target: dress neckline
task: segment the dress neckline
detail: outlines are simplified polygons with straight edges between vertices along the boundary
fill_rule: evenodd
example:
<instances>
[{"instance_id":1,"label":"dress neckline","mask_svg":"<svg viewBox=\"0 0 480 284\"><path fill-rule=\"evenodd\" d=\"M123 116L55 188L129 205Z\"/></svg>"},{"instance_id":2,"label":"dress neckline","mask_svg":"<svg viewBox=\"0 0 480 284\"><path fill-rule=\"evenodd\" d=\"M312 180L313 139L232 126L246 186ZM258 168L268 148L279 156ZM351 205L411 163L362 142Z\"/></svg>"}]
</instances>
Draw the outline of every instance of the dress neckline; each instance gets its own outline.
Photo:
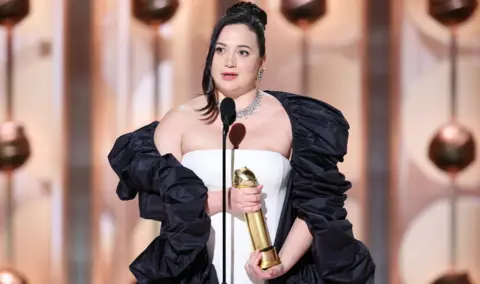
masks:
<instances>
[{"instance_id":1,"label":"dress neckline","mask_svg":"<svg viewBox=\"0 0 480 284\"><path fill-rule=\"evenodd\" d=\"M260 153L265 153L273 155L278 156L284 160L285 162L290 163L291 161L282 154L278 152L270 150L258 149L234 149L233 151L241 153L249 152ZM201 153L216 152L220 152L223 150L221 149L200 149L198 150L194 150L187 152L182 155L182 161L184 160L186 156L188 156ZM233 150L231 149L227 149L227 153L231 152Z\"/></svg>"},{"instance_id":2,"label":"dress neckline","mask_svg":"<svg viewBox=\"0 0 480 284\"><path fill-rule=\"evenodd\" d=\"M285 104L285 103L284 99L280 98L280 96L277 92L273 91L259 90L262 92L267 95L269 95L276 99L282 106L288 117L291 131L292 133L292 138L293 136L294 138L295 128L295 124L293 123L293 119L291 114L288 108ZM236 151L240 150L247 151L245 150L254 151L265 151L275 153L279 155L284 158L284 159L290 163L291 163L291 160L287 158L283 155L277 152L269 150L265 150L243 149L236 149ZM157 126L160 122L160 120L154 120L154 122L152 122L157 124L151 134L151 138L153 142ZM155 144L153 146L158 155L162 155L158 149ZM196 150L185 153L182 157L182 161L185 155L191 152L198 151L208 151L208 149L206 150ZM293 143L293 137L292 139L292 146L291 151L292 151L291 155L293 158L294 152ZM221 149L210 149L212 150L216 150L221 151Z\"/></svg>"}]
</instances>

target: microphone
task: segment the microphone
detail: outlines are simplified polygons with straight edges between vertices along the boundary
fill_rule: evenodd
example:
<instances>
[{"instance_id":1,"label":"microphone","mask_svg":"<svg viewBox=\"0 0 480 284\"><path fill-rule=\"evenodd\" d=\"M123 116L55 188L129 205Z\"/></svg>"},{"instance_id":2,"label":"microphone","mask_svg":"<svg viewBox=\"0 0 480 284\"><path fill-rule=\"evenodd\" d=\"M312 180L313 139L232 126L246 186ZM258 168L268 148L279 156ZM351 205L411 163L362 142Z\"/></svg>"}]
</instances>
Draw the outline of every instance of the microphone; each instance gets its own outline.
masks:
<instances>
[{"instance_id":1,"label":"microphone","mask_svg":"<svg viewBox=\"0 0 480 284\"><path fill-rule=\"evenodd\" d=\"M226 279L226 215L226 211L227 205L226 198L227 194L226 190L226 141L230 126L232 125L236 118L236 108L234 100L231 98L227 97L222 100L220 107L220 111L221 119L223 124L222 151L222 181L223 185L222 200L222 219L223 223L222 230L223 248L222 246L223 260L223 280L222 284L227 284Z\"/></svg>"},{"instance_id":2,"label":"microphone","mask_svg":"<svg viewBox=\"0 0 480 284\"><path fill-rule=\"evenodd\" d=\"M221 119L223 123L224 128L224 132L228 133L229 129L229 125L230 127L236 119L236 106L234 100L231 98L227 97L222 100L222 101L220 105L220 109Z\"/></svg>"}]
</instances>

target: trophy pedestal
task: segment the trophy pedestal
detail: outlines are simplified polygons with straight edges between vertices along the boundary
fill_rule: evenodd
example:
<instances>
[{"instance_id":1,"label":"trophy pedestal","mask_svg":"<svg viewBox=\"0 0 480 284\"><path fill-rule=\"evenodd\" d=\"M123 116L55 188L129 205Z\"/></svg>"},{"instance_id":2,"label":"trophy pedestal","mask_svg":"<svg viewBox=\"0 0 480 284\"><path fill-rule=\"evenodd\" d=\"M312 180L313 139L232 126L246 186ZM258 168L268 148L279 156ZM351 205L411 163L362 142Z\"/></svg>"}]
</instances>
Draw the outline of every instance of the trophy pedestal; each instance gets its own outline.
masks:
<instances>
[{"instance_id":1,"label":"trophy pedestal","mask_svg":"<svg viewBox=\"0 0 480 284\"><path fill-rule=\"evenodd\" d=\"M268 248L261 252L262 257L261 261L260 266L263 270L266 270L281 263L278 255L274 247L273 246Z\"/></svg>"}]
</instances>

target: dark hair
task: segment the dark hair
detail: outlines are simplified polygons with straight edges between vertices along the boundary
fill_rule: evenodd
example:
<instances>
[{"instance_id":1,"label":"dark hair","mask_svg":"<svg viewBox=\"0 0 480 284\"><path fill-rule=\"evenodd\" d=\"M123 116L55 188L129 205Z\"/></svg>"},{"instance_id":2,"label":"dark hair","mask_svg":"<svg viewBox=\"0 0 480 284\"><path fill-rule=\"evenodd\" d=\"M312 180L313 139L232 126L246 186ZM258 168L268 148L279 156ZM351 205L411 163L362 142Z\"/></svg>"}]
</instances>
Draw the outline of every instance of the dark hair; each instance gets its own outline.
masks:
<instances>
[{"instance_id":1,"label":"dark hair","mask_svg":"<svg viewBox=\"0 0 480 284\"><path fill-rule=\"evenodd\" d=\"M256 34L258 42L260 55L261 57L265 57L265 28L267 24L267 15L264 10L263 10L256 5L250 2L238 2L228 8L225 14L216 24L213 30L210 41L208 53L205 64L202 81L203 94L206 96L207 102L206 106L200 109L207 120L213 121L218 116L218 101L215 84L211 72L211 68L215 51L215 47L219 36L223 28L228 25L239 24L244 24L250 28Z\"/></svg>"}]
</instances>

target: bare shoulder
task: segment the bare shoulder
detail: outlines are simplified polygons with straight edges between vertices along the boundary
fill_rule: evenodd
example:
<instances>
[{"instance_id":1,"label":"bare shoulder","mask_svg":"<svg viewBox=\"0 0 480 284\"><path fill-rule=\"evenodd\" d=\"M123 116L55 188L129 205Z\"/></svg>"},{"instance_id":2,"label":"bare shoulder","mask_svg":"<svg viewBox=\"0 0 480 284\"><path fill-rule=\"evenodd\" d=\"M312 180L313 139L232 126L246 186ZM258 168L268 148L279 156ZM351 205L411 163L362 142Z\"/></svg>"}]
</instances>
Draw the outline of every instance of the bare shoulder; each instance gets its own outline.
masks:
<instances>
[{"instance_id":1,"label":"bare shoulder","mask_svg":"<svg viewBox=\"0 0 480 284\"><path fill-rule=\"evenodd\" d=\"M187 128L198 120L199 113L197 110L202 107L201 102L202 98L195 98L181 105L174 107L167 112L161 120L155 132L155 144L158 150L162 155L165 154L170 153L175 156L180 161L182 157L181 145L182 147L182 135Z\"/></svg>"},{"instance_id":2,"label":"bare shoulder","mask_svg":"<svg viewBox=\"0 0 480 284\"><path fill-rule=\"evenodd\" d=\"M263 123L262 127L264 133L268 133L271 145L272 150L282 153L286 157L290 157L290 152L293 134L292 133L292 125L288 114L285 108L278 99L268 94L266 94L262 99L262 114L264 119L262 119Z\"/></svg>"},{"instance_id":3,"label":"bare shoulder","mask_svg":"<svg viewBox=\"0 0 480 284\"><path fill-rule=\"evenodd\" d=\"M206 105L207 102L205 96L203 95L199 95L201 96L197 96L186 102L182 107L198 114L198 110L202 108Z\"/></svg>"},{"instance_id":4,"label":"bare shoulder","mask_svg":"<svg viewBox=\"0 0 480 284\"><path fill-rule=\"evenodd\" d=\"M204 106L205 100L203 97L196 97L184 103L172 108L165 114L160 123L156 133L160 133L161 135L162 130L174 128L178 130L189 124L193 123L199 116L199 112L198 110Z\"/></svg>"},{"instance_id":5,"label":"bare shoulder","mask_svg":"<svg viewBox=\"0 0 480 284\"><path fill-rule=\"evenodd\" d=\"M265 106L267 109L268 116L271 117L270 121L275 122L275 123L288 129L291 127L289 117L287 112L283 106L281 102L271 95L267 94L269 93L264 93Z\"/></svg>"}]
</instances>

